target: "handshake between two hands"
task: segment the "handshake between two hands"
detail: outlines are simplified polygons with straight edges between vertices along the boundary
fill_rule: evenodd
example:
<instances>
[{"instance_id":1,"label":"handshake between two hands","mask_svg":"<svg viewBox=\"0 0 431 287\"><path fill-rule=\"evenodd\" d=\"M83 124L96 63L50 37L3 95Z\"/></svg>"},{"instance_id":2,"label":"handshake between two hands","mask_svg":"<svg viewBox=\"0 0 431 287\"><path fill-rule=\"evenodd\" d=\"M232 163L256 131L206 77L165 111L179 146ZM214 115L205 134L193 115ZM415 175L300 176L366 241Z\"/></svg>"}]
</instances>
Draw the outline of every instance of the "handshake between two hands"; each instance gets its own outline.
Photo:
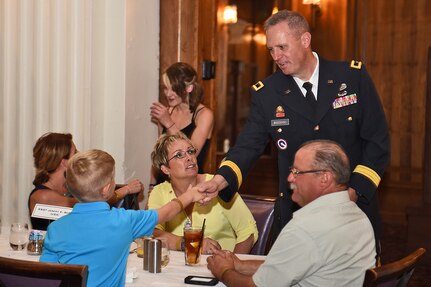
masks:
<instances>
[{"instance_id":1,"label":"handshake between two hands","mask_svg":"<svg viewBox=\"0 0 431 287\"><path fill-rule=\"evenodd\" d=\"M189 185L187 192L189 192L193 194L193 202L198 202L198 203L203 205L207 204L214 198L218 195L218 191L217 189L218 185L214 182L212 181L208 181L206 182L200 183L193 187L193 186Z\"/></svg>"}]
</instances>

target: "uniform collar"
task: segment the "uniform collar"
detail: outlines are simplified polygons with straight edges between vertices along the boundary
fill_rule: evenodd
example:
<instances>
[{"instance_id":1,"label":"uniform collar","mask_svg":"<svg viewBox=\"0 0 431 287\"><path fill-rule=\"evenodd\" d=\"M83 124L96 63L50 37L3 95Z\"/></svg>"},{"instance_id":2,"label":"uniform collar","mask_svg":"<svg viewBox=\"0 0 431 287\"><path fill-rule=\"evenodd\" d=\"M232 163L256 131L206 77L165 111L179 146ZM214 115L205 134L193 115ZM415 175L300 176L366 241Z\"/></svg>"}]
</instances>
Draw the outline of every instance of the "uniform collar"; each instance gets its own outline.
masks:
<instances>
[{"instance_id":1,"label":"uniform collar","mask_svg":"<svg viewBox=\"0 0 431 287\"><path fill-rule=\"evenodd\" d=\"M305 88L302 87L305 82L309 82L313 85L312 87L312 91L316 97L317 98L318 85L319 79L319 57L317 53L316 52L312 52L317 62L317 63L311 76L308 80L304 81L297 77L292 77L300 88L304 96L305 96L306 91Z\"/></svg>"}]
</instances>

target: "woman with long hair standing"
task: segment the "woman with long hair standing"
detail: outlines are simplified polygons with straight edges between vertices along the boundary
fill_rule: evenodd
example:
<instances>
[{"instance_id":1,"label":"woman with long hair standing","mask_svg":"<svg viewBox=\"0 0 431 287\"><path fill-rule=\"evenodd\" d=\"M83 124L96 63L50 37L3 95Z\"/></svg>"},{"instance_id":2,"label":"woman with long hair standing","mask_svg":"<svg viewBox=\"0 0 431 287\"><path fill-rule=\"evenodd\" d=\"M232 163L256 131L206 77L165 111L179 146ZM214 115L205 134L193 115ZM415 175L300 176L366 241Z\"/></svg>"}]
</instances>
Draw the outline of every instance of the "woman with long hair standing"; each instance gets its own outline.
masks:
<instances>
[{"instance_id":1,"label":"woman with long hair standing","mask_svg":"<svg viewBox=\"0 0 431 287\"><path fill-rule=\"evenodd\" d=\"M188 64L182 62L178 62L171 65L162 76L163 88L166 99L167 107L159 102L154 102L150 109L150 114L152 118L159 126L159 134L166 133L169 135L174 134L180 131L190 138L197 151L197 157L199 169L199 173L203 172L204 161L206 157L210 140L212 134L214 123L214 118L213 111L202 104L203 90L197 79L197 72ZM152 184L156 183L155 177L153 177Z\"/></svg>"}]
</instances>

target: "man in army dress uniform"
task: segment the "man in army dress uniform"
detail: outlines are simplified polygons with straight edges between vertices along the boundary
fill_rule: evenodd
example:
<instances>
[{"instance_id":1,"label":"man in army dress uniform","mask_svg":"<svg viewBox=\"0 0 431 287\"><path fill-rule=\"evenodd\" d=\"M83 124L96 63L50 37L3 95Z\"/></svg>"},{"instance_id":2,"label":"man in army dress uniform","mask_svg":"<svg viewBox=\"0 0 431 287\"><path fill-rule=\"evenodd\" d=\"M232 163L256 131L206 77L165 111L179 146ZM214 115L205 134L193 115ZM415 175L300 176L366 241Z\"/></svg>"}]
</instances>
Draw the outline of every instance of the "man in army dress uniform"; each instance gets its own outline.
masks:
<instances>
[{"instance_id":1,"label":"man in army dress uniform","mask_svg":"<svg viewBox=\"0 0 431 287\"><path fill-rule=\"evenodd\" d=\"M240 186L250 169L263 152L270 136L278 148L279 188L279 196L275 205L275 215L272 233L274 240L284 226L291 218L293 213L298 207L292 202L287 180L295 153L303 142L315 139L327 139L335 141L342 145L350 159L352 173L348 189L350 198L367 214L373 226L376 240L381 236L381 225L376 191L389 160L390 151L388 129L383 109L375 87L364 65L360 61L342 62L328 61L319 57L311 48L311 36L307 22L300 13L284 10L271 16L264 24L268 50L279 68L274 74L252 86L251 92L252 98L251 110L246 124L239 136L234 147L230 150L211 181L201 184L200 191L209 193L204 202L218 195L225 201L229 201Z\"/></svg>"}]
</instances>

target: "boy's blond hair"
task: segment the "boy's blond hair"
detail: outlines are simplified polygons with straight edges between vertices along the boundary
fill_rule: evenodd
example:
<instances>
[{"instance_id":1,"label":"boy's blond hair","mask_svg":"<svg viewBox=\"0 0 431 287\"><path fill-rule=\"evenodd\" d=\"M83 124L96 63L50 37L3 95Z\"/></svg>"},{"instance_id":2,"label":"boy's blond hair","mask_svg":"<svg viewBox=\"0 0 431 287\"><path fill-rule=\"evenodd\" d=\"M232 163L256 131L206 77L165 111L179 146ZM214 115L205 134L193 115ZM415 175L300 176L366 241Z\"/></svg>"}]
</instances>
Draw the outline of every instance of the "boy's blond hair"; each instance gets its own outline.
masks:
<instances>
[{"instance_id":1,"label":"boy's blond hair","mask_svg":"<svg viewBox=\"0 0 431 287\"><path fill-rule=\"evenodd\" d=\"M110 183L113 183L111 188L113 190L115 186L114 182L115 172L115 161L111 155L101 150L94 149L75 154L69 161L66 173L66 187L73 196L81 202L88 202L106 200L102 195L102 191L105 186Z\"/></svg>"}]
</instances>

